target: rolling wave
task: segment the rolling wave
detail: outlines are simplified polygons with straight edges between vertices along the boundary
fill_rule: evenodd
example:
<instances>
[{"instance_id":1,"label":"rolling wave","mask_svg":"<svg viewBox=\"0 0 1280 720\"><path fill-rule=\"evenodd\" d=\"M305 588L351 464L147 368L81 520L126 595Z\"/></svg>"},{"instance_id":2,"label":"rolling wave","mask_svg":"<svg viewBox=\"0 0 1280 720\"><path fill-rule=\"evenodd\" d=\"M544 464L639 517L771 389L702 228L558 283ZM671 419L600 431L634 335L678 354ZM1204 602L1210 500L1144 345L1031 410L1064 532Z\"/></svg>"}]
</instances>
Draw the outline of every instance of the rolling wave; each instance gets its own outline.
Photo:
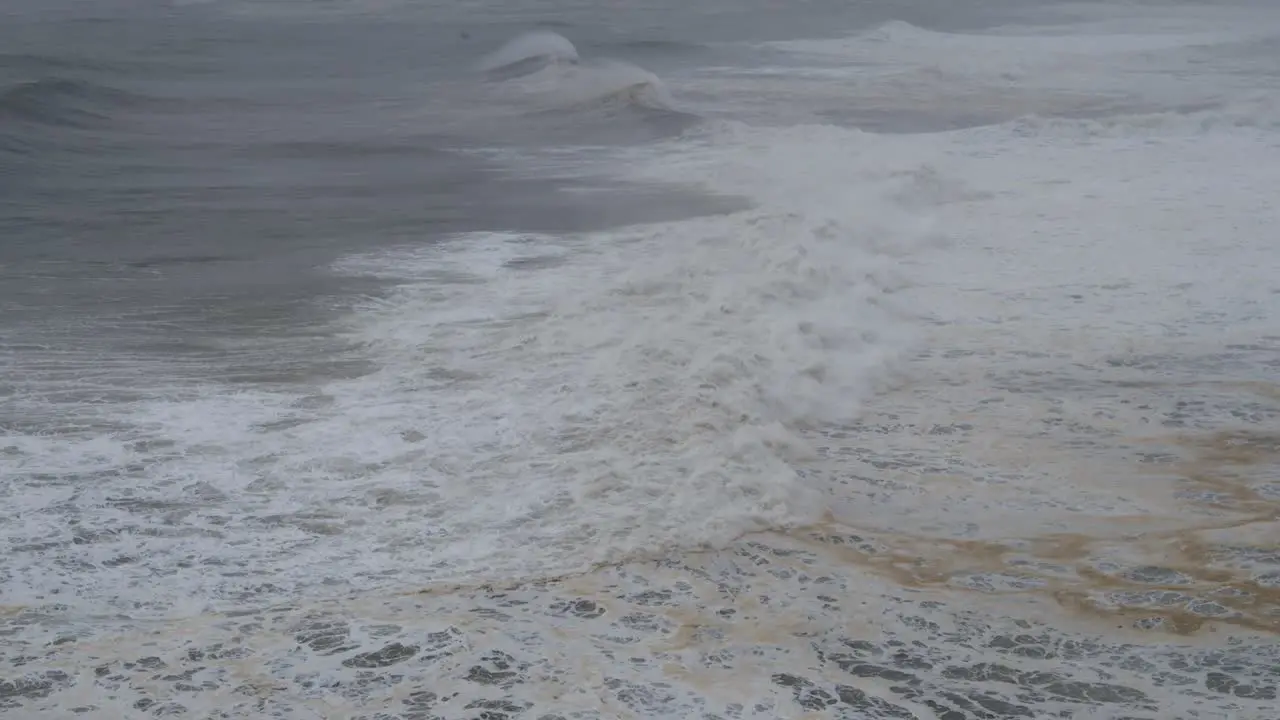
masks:
<instances>
[{"instance_id":1,"label":"rolling wave","mask_svg":"<svg viewBox=\"0 0 1280 720\"><path fill-rule=\"evenodd\" d=\"M72 78L54 76L14 84L0 91L0 119L38 125L83 128L110 121L116 109L136 103L140 99L133 94L108 86Z\"/></svg>"},{"instance_id":2,"label":"rolling wave","mask_svg":"<svg viewBox=\"0 0 1280 720\"><path fill-rule=\"evenodd\" d=\"M534 113L553 112L580 112L611 108L616 109L627 107L652 111L683 114L669 90L660 78L644 69L622 61L600 60L566 67L547 68L524 79L516 91L531 101Z\"/></svg>"},{"instance_id":3,"label":"rolling wave","mask_svg":"<svg viewBox=\"0 0 1280 720\"><path fill-rule=\"evenodd\" d=\"M495 51L484 57L477 65L478 70L497 78L517 77L557 63L578 63L579 55L575 46L567 39L556 33L548 31L534 31L517 36Z\"/></svg>"},{"instance_id":4,"label":"rolling wave","mask_svg":"<svg viewBox=\"0 0 1280 720\"><path fill-rule=\"evenodd\" d=\"M0 154L16 157L29 156L56 149L67 150L72 136L82 136L77 145L82 145L90 135L112 124L130 108L142 102L142 97L110 86L79 79L55 75L33 80L23 81L0 87Z\"/></svg>"}]
</instances>

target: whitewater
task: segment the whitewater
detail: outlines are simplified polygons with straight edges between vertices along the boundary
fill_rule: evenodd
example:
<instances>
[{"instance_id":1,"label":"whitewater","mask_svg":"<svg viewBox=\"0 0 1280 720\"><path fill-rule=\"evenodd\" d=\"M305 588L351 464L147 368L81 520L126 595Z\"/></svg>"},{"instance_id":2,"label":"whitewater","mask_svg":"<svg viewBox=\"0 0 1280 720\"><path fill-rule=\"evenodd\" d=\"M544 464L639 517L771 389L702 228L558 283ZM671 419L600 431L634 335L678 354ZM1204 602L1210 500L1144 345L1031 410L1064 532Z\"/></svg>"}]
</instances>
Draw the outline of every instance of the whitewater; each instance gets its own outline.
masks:
<instances>
[{"instance_id":1,"label":"whitewater","mask_svg":"<svg viewBox=\"0 0 1280 720\"><path fill-rule=\"evenodd\" d=\"M389 241L304 257L348 291L308 301L325 311L308 327L206 337L185 361L66 342L83 325L131 328L134 315L22 315L41 301L32 266L53 277L62 265L14 255L0 269L13 294L0 340L0 634L0 715L17 718L814 718L950 720L1009 718L1268 720L1280 699L1280 274L1280 13L1266 4L1072 4L965 30L890 19L834 36L673 41L644 65L654 46L618 43L631 57L616 59L562 26L494 29L423 98L388 111L398 132L426 122L468 162L500 163L536 191L569 177L574 210L521 227L444 228L431 243L409 222ZM23 169L69 125L141 109L133 95L43 83L4 92L2 149ZM172 8L261 20L305 12L286 2L210 2ZM201 262L203 250L110 271L158 277ZM334 25L410 6L385 1L323 16ZM289 353L328 365L265 381ZM681 212L649 190L699 196L703 212ZM407 157L408 134L384 151L389 163ZM644 201L656 209L635 220L617 207ZM165 323L169 307L153 307L146 328ZM224 355L251 369L211 371ZM359 105L324 111L356 119Z\"/></svg>"}]
</instances>

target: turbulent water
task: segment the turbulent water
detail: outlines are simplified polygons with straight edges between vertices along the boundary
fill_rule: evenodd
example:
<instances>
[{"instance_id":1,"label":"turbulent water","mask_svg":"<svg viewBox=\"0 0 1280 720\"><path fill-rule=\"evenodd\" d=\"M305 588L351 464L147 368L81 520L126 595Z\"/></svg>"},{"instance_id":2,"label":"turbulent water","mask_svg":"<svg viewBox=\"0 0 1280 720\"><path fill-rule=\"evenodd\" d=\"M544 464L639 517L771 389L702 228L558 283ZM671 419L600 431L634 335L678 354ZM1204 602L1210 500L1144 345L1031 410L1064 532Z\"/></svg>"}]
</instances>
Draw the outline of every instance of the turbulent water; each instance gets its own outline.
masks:
<instances>
[{"instance_id":1,"label":"turbulent water","mask_svg":"<svg viewBox=\"0 0 1280 720\"><path fill-rule=\"evenodd\" d=\"M706 718L1270 720L1280 700L1280 157L1280 10L1273 3L841 2L571 2L22 0L2 11L0 51L0 716L19 718Z\"/></svg>"}]
</instances>

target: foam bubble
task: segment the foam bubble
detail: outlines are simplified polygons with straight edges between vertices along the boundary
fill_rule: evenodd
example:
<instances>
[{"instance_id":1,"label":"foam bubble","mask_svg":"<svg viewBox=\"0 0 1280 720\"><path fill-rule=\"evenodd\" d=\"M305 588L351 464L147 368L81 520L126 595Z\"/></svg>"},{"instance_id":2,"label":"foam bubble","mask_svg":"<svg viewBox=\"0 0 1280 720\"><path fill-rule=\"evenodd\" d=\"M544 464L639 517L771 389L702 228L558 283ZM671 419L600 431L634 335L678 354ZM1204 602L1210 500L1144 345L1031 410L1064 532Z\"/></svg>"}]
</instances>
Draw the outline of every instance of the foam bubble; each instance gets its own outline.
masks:
<instances>
[{"instance_id":1,"label":"foam bubble","mask_svg":"<svg viewBox=\"0 0 1280 720\"><path fill-rule=\"evenodd\" d=\"M234 717L349 716L395 711L407 717L491 712L589 717L698 715L762 718L849 715L868 718L1029 717L1045 712L1099 720L1164 712L1221 720L1266 717L1274 703L1276 648L1254 636L1236 635L1221 647L1191 638L1152 644L1150 631L1112 627L1104 634L1086 620L1050 618L1035 603L997 594L984 595L981 609L956 611L938 593L905 592L846 559L875 541L872 537L817 531L798 538L764 534L719 552L674 556L662 563L634 563L602 569L590 575L524 586L436 588L415 594L265 609L251 614L191 618L174 624L126 627L103 637L52 636L44 646L24 646L25 673L5 697L33 714L75 707L95 718L146 710L164 714L211 710ZM1014 625L1001 617L1011 614L1024 618Z\"/></svg>"}]
</instances>

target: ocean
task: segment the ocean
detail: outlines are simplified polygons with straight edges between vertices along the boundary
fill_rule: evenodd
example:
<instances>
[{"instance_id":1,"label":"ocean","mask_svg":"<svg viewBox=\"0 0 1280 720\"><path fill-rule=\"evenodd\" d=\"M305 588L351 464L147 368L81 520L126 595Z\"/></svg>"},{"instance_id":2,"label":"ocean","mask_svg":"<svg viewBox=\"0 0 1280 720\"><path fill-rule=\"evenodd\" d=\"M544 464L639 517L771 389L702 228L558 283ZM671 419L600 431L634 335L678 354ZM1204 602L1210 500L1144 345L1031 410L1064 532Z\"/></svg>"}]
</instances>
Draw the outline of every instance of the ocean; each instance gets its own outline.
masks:
<instances>
[{"instance_id":1,"label":"ocean","mask_svg":"<svg viewBox=\"0 0 1280 720\"><path fill-rule=\"evenodd\" d=\"M0 718L612 719L617 718L924 720L1274 720L1280 672L1280 6L1270 0L1078 2L994 0L621 1L545 0L9 0L0 11Z\"/></svg>"}]
</instances>

